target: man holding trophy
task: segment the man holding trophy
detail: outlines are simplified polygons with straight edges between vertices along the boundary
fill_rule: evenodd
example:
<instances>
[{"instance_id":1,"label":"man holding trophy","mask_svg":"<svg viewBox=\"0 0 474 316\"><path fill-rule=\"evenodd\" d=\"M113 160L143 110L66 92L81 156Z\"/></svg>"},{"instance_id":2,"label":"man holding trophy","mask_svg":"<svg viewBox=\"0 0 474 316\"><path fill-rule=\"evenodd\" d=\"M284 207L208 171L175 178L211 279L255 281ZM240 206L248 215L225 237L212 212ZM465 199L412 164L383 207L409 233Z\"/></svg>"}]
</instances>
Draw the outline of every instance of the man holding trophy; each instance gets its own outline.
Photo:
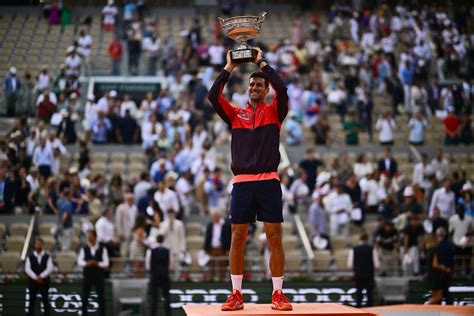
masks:
<instances>
[{"instance_id":1,"label":"man holding trophy","mask_svg":"<svg viewBox=\"0 0 474 316\"><path fill-rule=\"evenodd\" d=\"M241 291L244 266L244 250L246 243L249 223L259 220L264 222L266 235L270 252L270 268L272 276L273 290L271 307L275 310L285 311L292 310L291 302L285 296L282 291L284 267L284 252L282 244L281 222L283 222L281 189L277 170L280 160L279 148L280 130L288 111L288 98L286 86L274 69L266 61L260 48L251 48L246 45L245 40L257 37L266 12L262 12L259 17L251 16L235 17L220 21L228 36L241 42L240 48L227 52L227 62L223 70L217 77L209 92L209 99L216 112L231 128L232 139L231 144L232 164L231 168L234 174L231 198L230 215L232 226L232 239L229 257L232 286L232 293L221 307L222 312L244 309ZM245 108L235 107L221 95L223 88L233 70L244 62L251 62L257 65L261 71L250 74L248 90L249 100ZM264 102L269 90L270 83L275 92L273 100L269 105Z\"/></svg>"}]
</instances>

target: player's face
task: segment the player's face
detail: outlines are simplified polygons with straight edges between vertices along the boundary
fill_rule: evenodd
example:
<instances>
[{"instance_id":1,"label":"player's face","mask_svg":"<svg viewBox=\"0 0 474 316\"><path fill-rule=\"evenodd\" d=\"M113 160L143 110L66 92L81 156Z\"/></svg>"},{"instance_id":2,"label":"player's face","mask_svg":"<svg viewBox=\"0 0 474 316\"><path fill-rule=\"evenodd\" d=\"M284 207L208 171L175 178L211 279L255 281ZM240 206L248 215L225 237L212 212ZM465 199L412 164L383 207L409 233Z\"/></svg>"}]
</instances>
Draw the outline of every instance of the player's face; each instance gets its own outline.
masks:
<instances>
[{"instance_id":1,"label":"player's face","mask_svg":"<svg viewBox=\"0 0 474 316\"><path fill-rule=\"evenodd\" d=\"M264 100L268 92L268 88L265 87L265 80L262 78L250 78L249 82L248 91L249 98L253 101L257 101Z\"/></svg>"}]
</instances>

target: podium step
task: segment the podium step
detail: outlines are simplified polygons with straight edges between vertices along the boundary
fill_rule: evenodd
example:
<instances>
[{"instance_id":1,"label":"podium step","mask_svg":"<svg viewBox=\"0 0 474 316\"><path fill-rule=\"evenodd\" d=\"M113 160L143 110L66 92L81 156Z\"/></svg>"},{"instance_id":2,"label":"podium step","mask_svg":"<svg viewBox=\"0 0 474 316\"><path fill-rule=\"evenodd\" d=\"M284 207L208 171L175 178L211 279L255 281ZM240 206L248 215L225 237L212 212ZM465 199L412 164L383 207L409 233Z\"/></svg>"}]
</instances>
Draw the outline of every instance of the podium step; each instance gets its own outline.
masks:
<instances>
[{"instance_id":1,"label":"podium step","mask_svg":"<svg viewBox=\"0 0 474 316\"><path fill-rule=\"evenodd\" d=\"M293 315L316 316L376 316L376 313L369 312L355 308L338 304L312 304L293 304L293 311L278 311L272 310L270 304L246 304L244 309L239 311L226 311L224 312L220 310L220 305L191 305L193 304L184 305L183 308L187 316L241 316L258 316L281 315Z\"/></svg>"}]
</instances>

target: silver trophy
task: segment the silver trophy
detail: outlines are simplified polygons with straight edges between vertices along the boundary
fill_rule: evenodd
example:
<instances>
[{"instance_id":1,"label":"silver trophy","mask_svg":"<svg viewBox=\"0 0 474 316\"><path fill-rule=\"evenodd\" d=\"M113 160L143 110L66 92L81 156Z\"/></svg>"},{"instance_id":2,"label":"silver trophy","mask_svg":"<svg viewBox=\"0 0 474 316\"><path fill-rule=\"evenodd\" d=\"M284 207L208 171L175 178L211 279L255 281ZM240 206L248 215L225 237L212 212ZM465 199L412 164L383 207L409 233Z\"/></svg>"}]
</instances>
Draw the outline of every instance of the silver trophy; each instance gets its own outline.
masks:
<instances>
[{"instance_id":1,"label":"silver trophy","mask_svg":"<svg viewBox=\"0 0 474 316\"><path fill-rule=\"evenodd\" d=\"M258 37L261 27L267 13L264 11L257 16L238 16L225 19L218 17L218 19L224 31L228 37L240 43L238 48L230 51L231 60L238 63L243 63L251 61L255 59L258 53L256 49L250 47L246 42L248 40L253 39Z\"/></svg>"}]
</instances>

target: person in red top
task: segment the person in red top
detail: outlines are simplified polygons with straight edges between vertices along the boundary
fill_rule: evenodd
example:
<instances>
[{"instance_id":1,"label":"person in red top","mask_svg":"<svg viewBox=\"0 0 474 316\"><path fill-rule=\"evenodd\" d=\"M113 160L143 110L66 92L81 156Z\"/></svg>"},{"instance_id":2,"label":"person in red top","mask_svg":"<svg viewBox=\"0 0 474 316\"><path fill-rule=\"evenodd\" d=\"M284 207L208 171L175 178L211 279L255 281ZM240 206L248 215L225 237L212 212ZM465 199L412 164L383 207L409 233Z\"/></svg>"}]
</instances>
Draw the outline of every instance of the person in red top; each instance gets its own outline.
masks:
<instances>
[{"instance_id":1,"label":"person in red top","mask_svg":"<svg viewBox=\"0 0 474 316\"><path fill-rule=\"evenodd\" d=\"M457 115L455 114L454 109L453 107L449 107L448 110L448 114L446 118L445 117L443 121L445 129L445 138L444 143L447 145L453 145L458 144L459 140L459 134L461 125L461 121Z\"/></svg>"},{"instance_id":2,"label":"person in red top","mask_svg":"<svg viewBox=\"0 0 474 316\"><path fill-rule=\"evenodd\" d=\"M232 71L240 65L231 60L229 51L227 55L227 62L223 70L217 77L209 92L209 99L216 112L231 128L232 139L231 144L232 163L231 168L234 174L233 187L231 195L230 218L232 229L232 238L229 256L231 277L233 291L221 308L223 312L244 309L241 291L244 266L244 251L247 239L249 223L259 220L264 222L265 230L270 253L270 268L273 282L272 309L279 310L292 310L292 305L282 292L283 275L285 262L281 236L282 208L282 196L280 183L277 171L280 160L279 147L281 125L288 112L288 101L287 88L275 70L264 60L262 51L257 47L258 55L252 62L258 65L261 71L250 74L248 90L249 100L245 108L236 107L229 103L222 95L222 91ZM270 83L276 93L271 104L263 102L269 91Z\"/></svg>"},{"instance_id":3,"label":"person in red top","mask_svg":"<svg viewBox=\"0 0 474 316\"><path fill-rule=\"evenodd\" d=\"M116 35L113 42L109 45L108 50L109 55L112 61L112 75L116 76L120 75L120 71L121 59L123 55L123 46L118 37Z\"/></svg>"},{"instance_id":4,"label":"person in red top","mask_svg":"<svg viewBox=\"0 0 474 316\"><path fill-rule=\"evenodd\" d=\"M55 113L57 109L57 108L50 100L48 94L44 95L44 99L38 104L37 109L37 120L42 120L46 122L47 123L49 123L51 118L54 112Z\"/></svg>"}]
</instances>

